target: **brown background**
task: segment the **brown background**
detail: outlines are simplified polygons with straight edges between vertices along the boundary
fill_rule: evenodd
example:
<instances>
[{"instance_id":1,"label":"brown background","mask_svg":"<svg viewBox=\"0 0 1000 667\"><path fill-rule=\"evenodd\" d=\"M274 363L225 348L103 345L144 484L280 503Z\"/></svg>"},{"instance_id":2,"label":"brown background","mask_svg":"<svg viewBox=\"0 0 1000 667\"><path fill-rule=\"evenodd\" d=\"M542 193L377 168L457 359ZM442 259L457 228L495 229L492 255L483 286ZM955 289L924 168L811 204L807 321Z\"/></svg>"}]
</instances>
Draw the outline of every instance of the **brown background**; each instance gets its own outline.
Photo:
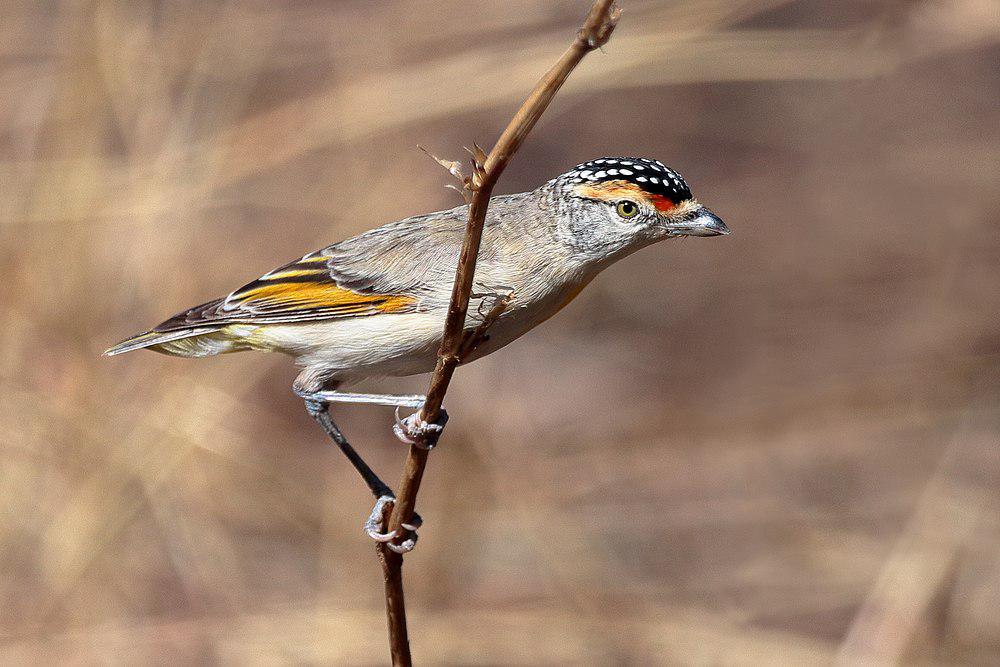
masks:
<instances>
[{"instance_id":1,"label":"brown background","mask_svg":"<svg viewBox=\"0 0 1000 667\"><path fill-rule=\"evenodd\" d=\"M612 43L583 63L504 176L502 192L527 190L581 161L610 153L655 156L682 171L699 197L730 223L731 237L668 242L615 265L556 318L496 355L459 371L447 401L453 422L430 464L420 505L427 524L406 569L415 659L423 663L521 663L822 664L833 660L984 663L1000 661L1000 497L998 493L1000 244L998 192L1000 15L995 1L631 1ZM4 661L381 663L387 656L378 566L360 525L371 499L288 390L295 371L285 357L245 354L195 361L142 353L102 359L102 349L182 308L221 294L306 251L400 217L455 205L446 175L414 147L458 158L463 144L490 144L532 84L567 44L587 7L583 0L316 2L4 2L0 11L0 304L0 656ZM389 435L389 410L357 407L335 411L347 433L389 479L397 479L404 451ZM426 377L370 383L369 390L421 391Z\"/></svg>"}]
</instances>

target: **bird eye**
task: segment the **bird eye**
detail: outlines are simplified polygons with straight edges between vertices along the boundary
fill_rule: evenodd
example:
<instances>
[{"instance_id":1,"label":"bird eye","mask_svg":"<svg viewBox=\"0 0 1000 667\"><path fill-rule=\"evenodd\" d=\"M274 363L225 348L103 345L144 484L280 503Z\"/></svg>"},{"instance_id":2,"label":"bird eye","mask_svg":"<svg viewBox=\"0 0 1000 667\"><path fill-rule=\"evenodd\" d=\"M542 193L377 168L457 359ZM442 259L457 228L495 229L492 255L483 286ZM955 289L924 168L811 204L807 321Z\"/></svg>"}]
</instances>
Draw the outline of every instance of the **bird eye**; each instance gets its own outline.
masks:
<instances>
[{"instance_id":1,"label":"bird eye","mask_svg":"<svg viewBox=\"0 0 1000 667\"><path fill-rule=\"evenodd\" d=\"M618 203L616 209L617 213L620 217L628 219L634 217L638 214L639 210L638 206L634 202L627 200L623 200Z\"/></svg>"}]
</instances>

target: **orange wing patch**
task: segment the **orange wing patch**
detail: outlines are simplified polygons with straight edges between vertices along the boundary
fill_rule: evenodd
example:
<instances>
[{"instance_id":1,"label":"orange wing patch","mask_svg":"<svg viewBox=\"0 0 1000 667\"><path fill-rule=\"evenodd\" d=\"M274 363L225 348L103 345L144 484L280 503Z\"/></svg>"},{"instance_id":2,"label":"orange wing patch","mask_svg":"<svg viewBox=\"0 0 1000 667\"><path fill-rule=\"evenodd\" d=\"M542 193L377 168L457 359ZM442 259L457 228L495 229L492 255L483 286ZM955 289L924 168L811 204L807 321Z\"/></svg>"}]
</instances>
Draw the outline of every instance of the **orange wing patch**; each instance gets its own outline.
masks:
<instances>
[{"instance_id":1,"label":"orange wing patch","mask_svg":"<svg viewBox=\"0 0 1000 667\"><path fill-rule=\"evenodd\" d=\"M662 195L648 193L636 184L626 180L612 180L594 184L587 184L581 185L576 188L578 194L591 199L614 202L623 198L635 199L646 202L664 214L676 207L671 201Z\"/></svg>"},{"instance_id":2,"label":"orange wing patch","mask_svg":"<svg viewBox=\"0 0 1000 667\"><path fill-rule=\"evenodd\" d=\"M260 323L294 322L408 312L416 309L417 297L401 294L360 293L337 284L328 266L329 257L314 253L274 270L234 292L221 302L213 315L213 319L239 323Z\"/></svg>"},{"instance_id":3,"label":"orange wing patch","mask_svg":"<svg viewBox=\"0 0 1000 667\"><path fill-rule=\"evenodd\" d=\"M204 334L221 330L230 325L260 325L307 322L395 313L408 313L418 311L419 296L399 293L363 293L338 285L329 267L330 258L314 252L301 259L278 268L221 299L215 299L180 313L157 326L150 334L159 334L205 328ZM252 339L252 334L242 328L239 334L241 340L252 346L267 346L266 339ZM127 351L128 347L114 351ZM136 341L141 345L145 338Z\"/></svg>"},{"instance_id":4,"label":"orange wing patch","mask_svg":"<svg viewBox=\"0 0 1000 667\"><path fill-rule=\"evenodd\" d=\"M361 294L342 288L331 282L297 282L286 282L264 283L234 295L240 306L271 315L275 311L292 313L300 311L318 310L330 316L364 315L399 312L405 310L417 301L412 297L400 295Z\"/></svg>"}]
</instances>

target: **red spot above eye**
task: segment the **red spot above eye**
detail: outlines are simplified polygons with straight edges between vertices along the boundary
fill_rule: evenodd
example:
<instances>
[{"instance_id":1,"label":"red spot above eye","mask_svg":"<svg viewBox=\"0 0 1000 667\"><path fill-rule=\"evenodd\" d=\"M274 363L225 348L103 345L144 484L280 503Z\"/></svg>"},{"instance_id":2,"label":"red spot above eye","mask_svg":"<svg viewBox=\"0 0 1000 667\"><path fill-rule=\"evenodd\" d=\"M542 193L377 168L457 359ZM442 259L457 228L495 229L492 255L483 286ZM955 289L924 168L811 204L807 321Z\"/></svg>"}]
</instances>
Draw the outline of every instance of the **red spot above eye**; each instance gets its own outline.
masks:
<instances>
[{"instance_id":1,"label":"red spot above eye","mask_svg":"<svg viewBox=\"0 0 1000 667\"><path fill-rule=\"evenodd\" d=\"M658 211L663 212L667 212L676 207L675 204L665 197L661 195L654 194L649 196L650 200Z\"/></svg>"}]
</instances>

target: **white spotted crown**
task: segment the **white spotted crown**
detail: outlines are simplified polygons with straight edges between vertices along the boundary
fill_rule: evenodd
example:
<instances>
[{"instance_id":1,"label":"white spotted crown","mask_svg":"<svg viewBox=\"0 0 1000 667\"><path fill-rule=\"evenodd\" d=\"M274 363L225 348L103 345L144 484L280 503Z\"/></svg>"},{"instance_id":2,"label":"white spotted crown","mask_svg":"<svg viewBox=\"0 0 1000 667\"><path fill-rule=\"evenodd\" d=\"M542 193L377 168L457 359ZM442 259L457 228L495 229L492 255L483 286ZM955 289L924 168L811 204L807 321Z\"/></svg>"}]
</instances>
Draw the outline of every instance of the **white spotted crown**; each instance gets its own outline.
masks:
<instances>
[{"instance_id":1,"label":"white spotted crown","mask_svg":"<svg viewBox=\"0 0 1000 667\"><path fill-rule=\"evenodd\" d=\"M688 186L679 173L657 160L629 157L605 157L582 163L559 178L572 184L595 183L617 180L624 180L635 184L651 194L665 197L675 204L691 199L692 195Z\"/></svg>"}]
</instances>

